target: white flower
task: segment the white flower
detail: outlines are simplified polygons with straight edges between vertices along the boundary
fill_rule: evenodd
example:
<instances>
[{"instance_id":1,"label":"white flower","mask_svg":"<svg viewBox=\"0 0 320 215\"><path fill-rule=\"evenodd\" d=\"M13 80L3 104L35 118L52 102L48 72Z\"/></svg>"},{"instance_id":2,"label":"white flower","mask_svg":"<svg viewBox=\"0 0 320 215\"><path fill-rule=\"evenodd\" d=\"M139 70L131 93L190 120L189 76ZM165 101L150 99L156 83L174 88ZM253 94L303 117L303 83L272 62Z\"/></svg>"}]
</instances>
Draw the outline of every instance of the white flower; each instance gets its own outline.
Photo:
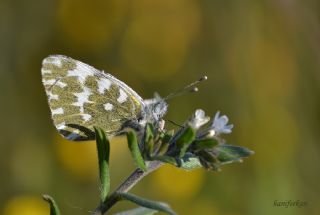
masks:
<instances>
[{"instance_id":1,"label":"white flower","mask_svg":"<svg viewBox=\"0 0 320 215\"><path fill-rule=\"evenodd\" d=\"M190 120L189 122L192 127L196 129L200 128L202 126L208 122L209 120L210 122L210 117L206 116L204 111L201 109L197 109L194 114L194 115Z\"/></svg>"},{"instance_id":2,"label":"white flower","mask_svg":"<svg viewBox=\"0 0 320 215\"><path fill-rule=\"evenodd\" d=\"M232 132L233 124L227 125L227 124L229 120L227 116L226 115L220 116L220 112L218 111L215 116L213 122L211 126L211 130L212 128L215 132L215 135L222 133L228 134Z\"/></svg>"}]
</instances>

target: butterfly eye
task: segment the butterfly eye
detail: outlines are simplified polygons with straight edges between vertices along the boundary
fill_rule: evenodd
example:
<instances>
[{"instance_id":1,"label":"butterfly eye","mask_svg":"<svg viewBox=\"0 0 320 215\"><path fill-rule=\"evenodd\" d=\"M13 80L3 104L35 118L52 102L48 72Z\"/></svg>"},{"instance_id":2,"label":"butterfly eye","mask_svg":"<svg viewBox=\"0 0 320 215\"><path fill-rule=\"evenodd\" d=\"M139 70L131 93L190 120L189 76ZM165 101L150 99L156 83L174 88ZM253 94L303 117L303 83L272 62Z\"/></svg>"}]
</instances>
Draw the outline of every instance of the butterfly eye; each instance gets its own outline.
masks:
<instances>
[{"instance_id":1,"label":"butterfly eye","mask_svg":"<svg viewBox=\"0 0 320 215\"><path fill-rule=\"evenodd\" d=\"M142 122L144 118L141 116L137 118L139 124L140 123Z\"/></svg>"}]
</instances>

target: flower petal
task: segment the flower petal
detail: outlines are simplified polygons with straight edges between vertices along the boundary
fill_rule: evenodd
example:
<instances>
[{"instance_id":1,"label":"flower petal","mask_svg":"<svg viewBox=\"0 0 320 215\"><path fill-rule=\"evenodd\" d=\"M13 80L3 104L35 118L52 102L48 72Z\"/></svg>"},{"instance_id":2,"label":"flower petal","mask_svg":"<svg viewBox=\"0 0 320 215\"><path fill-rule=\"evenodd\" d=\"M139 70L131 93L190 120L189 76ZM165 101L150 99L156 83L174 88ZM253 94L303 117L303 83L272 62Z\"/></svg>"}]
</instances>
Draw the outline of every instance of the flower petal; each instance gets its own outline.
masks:
<instances>
[{"instance_id":1,"label":"flower petal","mask_svg":"<svg viewBox=\"0 0 320 215\"><path fill-rule=\"evenodd\" d=\"M208 122L209 120L210 122L210 117L206 116L204 111L201 109L197 109L194 114L192 118L189 121L190 126L196 129L200 128L202 126Z\"/></svg>"},{"instance_id":2,"label":"flower petal","mask_svg":"<svg viewBox=\"0 0 320 215\"><path fill-rule=\"evenodd\" d=\"M233 125L232 124L228 125L227 124L229 120L227 116L225 115L220 116L220 112L218 111L215 115L213 122L211 126L211 128L215 131L216 135L221 134L219 133L224 133L228 134L232 132Z\"/></svg>"}]
</instances>

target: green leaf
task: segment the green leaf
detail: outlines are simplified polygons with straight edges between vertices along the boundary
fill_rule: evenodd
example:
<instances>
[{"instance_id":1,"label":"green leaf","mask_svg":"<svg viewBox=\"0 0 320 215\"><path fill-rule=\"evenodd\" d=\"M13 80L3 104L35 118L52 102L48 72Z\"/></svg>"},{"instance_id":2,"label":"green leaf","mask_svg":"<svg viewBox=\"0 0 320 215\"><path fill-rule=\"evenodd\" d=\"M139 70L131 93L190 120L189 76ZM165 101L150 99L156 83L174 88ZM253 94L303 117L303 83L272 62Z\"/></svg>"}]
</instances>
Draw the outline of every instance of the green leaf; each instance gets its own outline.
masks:
<instances>
[{"instance_id":1,"label":"green leaf","mask_svg":"<svg viewBox=\"0 0 320 215\"><path fill-rule=\"evenodd\" d=\"M139 207L134 209L129 210L114 214L115 215L152 215L158 212L157 210L147 208L143 207Z\"/></svg>"},{"instance_id":2,"label":"green leaf","mask_svg":"<svg viewBox=\"0 0 320 215\"><path fill-rule=\"evenodd\" d=\"M160 143L160 147L159 145L157 152L157 155L161 156L166 154L168 150L170 145L170 141L172 138L174 132L175 131L171 130L167 132L162 134L161 139L161 140L157 141Z\"/></svg>"},{"instance_id":3,"label":"green leaf","mask_svg":"<svg viewBox=\"0 0 320 215\"><path fill-rule=\"evenodd\" d=\"M222 163L220 164L225 164L242 161L242 158L247 157L253 154L254 152L248 149L243 147L225 144L215 147L217 148L215 149L218 153L217 159Z\"/></svg>"},{"instance_id":4,"label":"green leaf","mask_svg":"<svg viewBox=\"0 0 320 215\"><path fill-rule=\"evenodd\" d=\"M207 138L207 139L196 140L194 144L195 150L199 151L205 149L212 148L218 145L218 141L215 139L211 138Z\"/></svg>"},{"instance_id":5,"label":"green leaf","mask_svg":"<svg viewBox=\"0 0 320 215\"><path fill-rule=\"evenodd\" d=\"M145 150L144 150L146 157L147 157L151 156L154 150L154 143L153 138L154 140L154 135L153 133L154 129L152 124L148 123L146 126L145 131L145 136L144 140Z\"/></svg>"},{"instance_id":6,"label":"green leaf","mask_svg":"<svg viewBox=\"0 0 320 215\"><path fill-rule=\"evenodd\" d=\"M169 142L173 136L174 134L174 130L170 130L166 132L163 137L162 140L164 143L169 143Z\"/></svg>"},{"instance_id":7,"label":"green leaf","mask_svg":"<svg viewBox=\"0 0 320 215\"><path fill-rule=\"evenodd\" d=\"M96 142L98 154L99 169L99 173L101 186L100 195L102 203L104 201L105 201L108 195L110 188L110 178L109 165L110 145L109 141L105 134L105 133L102 129L95 127L94 128L96 136Z\"/></svg>"},{"instance_id":8,"label":"green leaf","mask_svg":"<svg viewBox=\"0 0 320 215\"><path fill-rule=\"evenodd\" d=\"M190 153L186 153L184 157L179 161L181 161L180 164L179 168L181 168L187 170L192 170L196 169L201 168L203 167L198 157Z\"/></svg>"},{"instance_id":9,"label":"green leaf","mask_svg":"<svg viewBox=\"0 0 320 215\"><path fill-rule=\"evenodd\" d=\"M159 156L152 157L152 160L156 160L161 161L165 163L167 163L177 166L177 164L176 159L170 156L163 155L159 155Z\"/></svg>"},{"instance_id":10,"label":"green leaf","mask_svg":"<svg viewBox=\"0 0 320 215\"><path fill-rule=\"evenodd\" d=\"M180 150L180 152L179 157L182 158L187 150L189 146L193 141L195 138L196 134L194 129L189 126L189 127L186 128L179 137L176 142L177 145Z\"/></svg>"},{"instance_id":11,"label":"green leaf","mask_svg":"<svg viewBox=\"0 0 320 215\"><path fill-rule=\"evenodd\" d=\"M43 195L43 199L49 203L50 207L50 215L60 215L60 211L56 203L52 197L48 195Z\"/></svg>"},{"instance_id":12,"label":"green leaf","mask_svg":"<svg viewBox=\"0 0 320 215\"><path fill-rule=\"evenodd\" d=\"M171 215L176 215L176 213L172 210L168 204L162 202L158 202L150 200L145 199L129 193L119 193L119 196L123 199L130 201L140 206L151 209L159 211L164 212Z\"/></svg>"},{"instance_id":13,"label":"green leaf","mask_svg":"<svg viewBox=\"0 0 320 215\"><path fill-rule=\"evenodd\" d=\"M199 157L205 160L210 163L214 163L218 162L219 164L219 160L217 160L217 158L215 154L210 152L211 151L203 150L201 151L200 151L197 153L198 157Z\"/></svg>"},{"instance_id":14,"label":"green leaf","mask_svg":"<svg viewBox=\"0 0 320 215\"><path fill-rule=\"evenodd\" d=\"M170 145L169 144L168 142L162 142L161 146L160 146L157 154L161 156L165 154L168 150Z\"/></svg>"},{"instance_id":15,"label":"green leaf","mask_svg":"<svg viewBox=\"0 0 320 215\"><path fill-rule=\"evenodd\" d=\"M197 156L198 156L201 163L204 168L208 170L213 170L217 171L220 170L220 165L221 165L219 160L217 159L216 155L217 154L212 151L202 150L198 152L197 151Z\"/></svg>"},{"instance_id":16,"label":"green leaf","mask_svg":"<svg viewBox=\"0 0 320 215\"><path fill-rule=\"evenodd\" d=\"M153 133L154 129L152 124L148 123L146 126L145 133L145 141L147 142L151 140L151 138L152 140L154 135Z\"/></svg>"},{"instance_id":17,"label":"green leaf","mask_svg":"<svg viewBox=\"0 0 320 215\"><path fill-rule=\"evenodd\" d=\"M140 151L138 144L136 133L132 130L127 132L127 136L128 146L134 159L137 166L144 171L147 171L147 168L143 158Z\"/></svg>"}]
</instances>

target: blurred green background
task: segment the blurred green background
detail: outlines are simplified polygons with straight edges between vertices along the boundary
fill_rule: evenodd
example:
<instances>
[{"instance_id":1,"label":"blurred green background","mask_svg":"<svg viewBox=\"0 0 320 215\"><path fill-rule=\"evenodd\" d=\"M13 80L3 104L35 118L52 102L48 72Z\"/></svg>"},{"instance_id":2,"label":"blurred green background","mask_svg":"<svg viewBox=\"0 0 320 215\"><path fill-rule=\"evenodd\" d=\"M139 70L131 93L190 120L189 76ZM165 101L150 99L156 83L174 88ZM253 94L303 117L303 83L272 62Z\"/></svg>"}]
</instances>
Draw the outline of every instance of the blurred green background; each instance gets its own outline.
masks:
<instances>
[{"instance_id":1,"label":"blurred green background","mask_svg":"<svg viewBox=\"0 0 320 215\"><path fill-rule=\"evenodd\" d=\"M243 163L225 166L220 173L202 170L184 172L169 166L164 167L143 180L132 192L156 200L167 201L181 215L234 215L279 214L283 215L320 214L319 173L320 82L320 2L315 0L249 0L245 1L189 0L59 0L0 0L0 112L1 116L0 173L0 214L8 215L19 214L48 214L48 206L40 199L43 193L51 194L57 201L64 214L85 214L94 209L99 200L99 192L97 174L97 161L94 142L75 143L64 140L57 133L52 123L40 75L41 61L50 54L62 54L75 58L114 75L125 82L145 98L151 98L155 91L164 96L206 74L210 79L201 85L199 93L186 95L172 100L166 118L181 124L196 108L202 108L212 116L218 110L227 115L235 126L233 133L227 137L227 142L244 146L257 152ZM124 137L112 139L111 154L112 187L116 186L134 167ZM307 207L274 207L274 201L293 200L307 201ZM113 212L132 207L129 203L121 203L114 208Z\"/></svg>"}]
</instances>

